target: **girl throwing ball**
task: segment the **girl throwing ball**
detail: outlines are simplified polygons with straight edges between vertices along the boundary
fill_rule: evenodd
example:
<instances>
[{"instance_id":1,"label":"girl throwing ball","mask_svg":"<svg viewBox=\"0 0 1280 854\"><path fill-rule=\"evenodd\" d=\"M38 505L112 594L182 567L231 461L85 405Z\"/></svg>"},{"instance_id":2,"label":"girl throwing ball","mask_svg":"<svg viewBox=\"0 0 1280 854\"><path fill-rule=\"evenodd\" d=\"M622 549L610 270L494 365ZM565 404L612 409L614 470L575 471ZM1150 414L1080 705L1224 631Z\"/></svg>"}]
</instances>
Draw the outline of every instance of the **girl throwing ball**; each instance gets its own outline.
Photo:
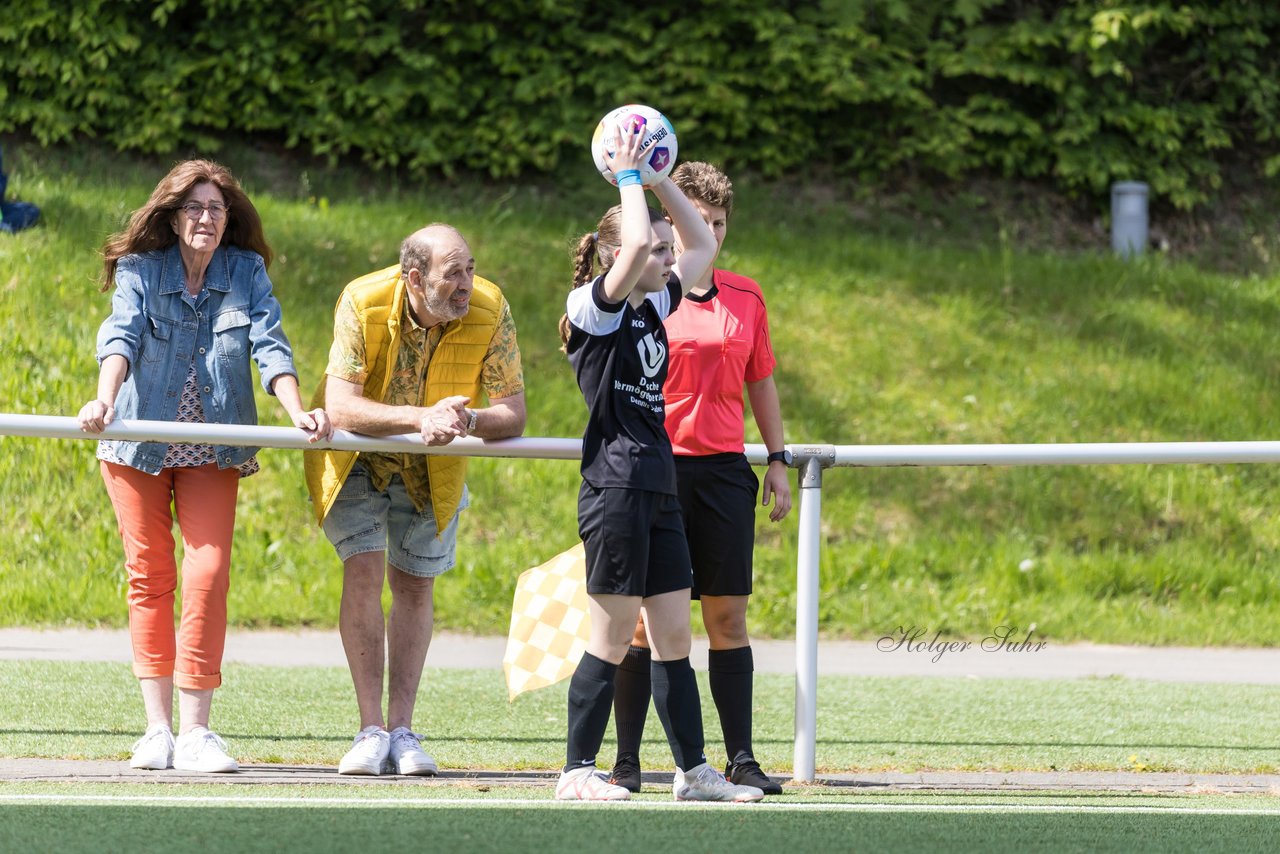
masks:
<instances>
[{"instance_id":1,"label":"girl throwing ball","mask_svg":"<svg viewBox=\"0 0 1280 854\"><path fill-rule=\"evenodd\" d=\"M706 762L699 692L689 660L691 564L678 502L672 447L664 425L664 386L669 352L662 320L676 308L690 284L701 280L716 254L716 240L696 209L671 181L664 178L653 191L672 219L670 223L648 207L638 168L646 152L637 126L616 128L605 161L617 178L620 200L578 244L573 285L561 323L562 341L588 408L579 499L579 531L585 546L591 621L590 641L569 686L567 757L555 794L561 800L621 800L631 797L628 789L611 784L595 764L610 714L617 666L627 654L638 616L643 612L652 654L651 677L654 703L677 765L672 789L676 800L757 801L764 796L759 788L732 784ZM683 250L677 262L674 249L677 236Z\"/></svg>"}]
</instances>

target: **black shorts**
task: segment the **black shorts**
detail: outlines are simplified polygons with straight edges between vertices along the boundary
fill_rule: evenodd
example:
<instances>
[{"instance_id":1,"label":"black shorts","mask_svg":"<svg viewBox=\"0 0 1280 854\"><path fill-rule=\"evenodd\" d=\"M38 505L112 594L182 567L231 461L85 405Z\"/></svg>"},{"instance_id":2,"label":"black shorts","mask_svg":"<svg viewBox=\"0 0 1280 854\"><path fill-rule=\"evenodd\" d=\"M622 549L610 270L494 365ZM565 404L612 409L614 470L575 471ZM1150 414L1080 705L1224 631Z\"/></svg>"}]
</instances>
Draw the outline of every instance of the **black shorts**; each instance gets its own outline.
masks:
<instances>
[{"instance_id":1,"label":"black shorts","mask_svg":"<svg viewBox=\"0 0 1280 854\"><path fill-rule=\"evenodd\" d=\"M744 596L752 593L753 555L756 503L760 481L742 453L724 453L697 457L676 456L677 487L693 569L693 596Z\"/></svg>"},{"instance_id":2,"label":"black shorts","mask_svg":"<svg viewBox=\"0 0 1280 854\"><path fill-rule=\"evenodd\" d=\"M578 502L579 533L585 547L587 588L589 593L648 597L692 587L689 553L676 496L627 488L596 488L583 481Z\"/></svg>"}]
</instances>

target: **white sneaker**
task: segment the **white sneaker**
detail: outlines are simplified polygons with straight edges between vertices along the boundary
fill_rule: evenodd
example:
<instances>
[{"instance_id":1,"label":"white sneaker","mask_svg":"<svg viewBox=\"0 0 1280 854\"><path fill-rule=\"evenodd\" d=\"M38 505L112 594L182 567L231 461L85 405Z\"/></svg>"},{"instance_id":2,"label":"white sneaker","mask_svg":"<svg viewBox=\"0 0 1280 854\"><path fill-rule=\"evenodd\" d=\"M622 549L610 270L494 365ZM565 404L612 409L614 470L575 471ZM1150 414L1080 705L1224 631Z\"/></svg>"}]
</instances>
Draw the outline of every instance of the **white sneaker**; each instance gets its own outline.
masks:
<instances>
[{"instance_id":1,"label":"white sneaker","mask_svg":"<svg viewBox=\"0 0 1280 854\"><path fill-rule=\"evenodd\" d=\"M751 786L736 785L728 781L718 770L706 762L684 773L677 767L673 782L673 793L677 801L716 801L749 802L759 801L765 796L761 789Z\"/></svg>"},{"instance_id":2,"label":"white sneaker","mask_svg":"<svg viewBox=\"0 0 1280 854\"><path fill-rule=\"evenodd\" d=\"M629 790L608 782L608 777L604 772L598 771L593 764L562 773L556 785L555 795L558 800L612 801L630 799L631 794Z\"/></svg>"},{"instance_id":3,"label":"white sneaker","mask_svg":"<svg viewBox=\"0 0 1280 854\"><path fill-rule=\"evenodd\" d=\"M390 733L389 754L390 763L399 775L418 775L433 776L438 773L438 766L434 758L425 752L421 745L421 736L404 727L398 727Z\"/></svg>"},{"instance_id":4,"label":"white sneaker","mask_svg":"<svg viewBox=\"0 0 1280 854\"><path fill-rule=\"evenodd\" d=\"M207 773L222 773L239 771L238 762L227 754L225 741L215 733L204 727L197 727L187 733L179 736L176 742L173 764L174 769Z\"/></svg>"},{"instance_id":5,"label":"white sneaker","mask_svg":"<svg viewBox=\"0 0 1280 854\"><path fill-rule=\"evenodd\" d=\"M155 724L148 728L142 737L134 743L129 766L136 769L163 770L173 767L175 745L173 735L169 726L165 724Z\"/></svg>"},{"instance_id":6,"label":"white sneaker","mask_svg":"<svg viewBox=\"0 0 1280 854\"><path fill-rule=\"evenodd\" d=\"M381 774L390 749L390 736L385 729L377 725L371 725L361 730L354 738L353 746L342 758L339 765L339 774L352 775L377 776Z\"/></svg>"}]
</instances>

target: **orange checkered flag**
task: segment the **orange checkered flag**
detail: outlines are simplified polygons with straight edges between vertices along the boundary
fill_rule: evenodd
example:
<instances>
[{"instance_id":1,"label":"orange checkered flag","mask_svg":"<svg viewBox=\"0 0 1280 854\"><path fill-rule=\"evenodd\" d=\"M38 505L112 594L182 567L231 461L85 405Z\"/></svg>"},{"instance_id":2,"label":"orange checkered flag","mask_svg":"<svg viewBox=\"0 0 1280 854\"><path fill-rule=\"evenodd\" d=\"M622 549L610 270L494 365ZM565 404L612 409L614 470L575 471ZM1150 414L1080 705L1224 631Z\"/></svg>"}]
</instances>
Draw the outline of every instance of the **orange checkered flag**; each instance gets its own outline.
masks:
<instances>
[{"instance_id":1,"label":"orange checkered flag","mask_svg":"<svg viewBox=\"0 0 1280 854\"><path fill-rule=\"evenodd\" d=\"M582 543L578 544L539 566L525 571L517 580L507 646L503 661L510 701L523 692L554 684L572 675L588 643L590 628L585 572L585 552Z\"/></svg>"}]
</instances>

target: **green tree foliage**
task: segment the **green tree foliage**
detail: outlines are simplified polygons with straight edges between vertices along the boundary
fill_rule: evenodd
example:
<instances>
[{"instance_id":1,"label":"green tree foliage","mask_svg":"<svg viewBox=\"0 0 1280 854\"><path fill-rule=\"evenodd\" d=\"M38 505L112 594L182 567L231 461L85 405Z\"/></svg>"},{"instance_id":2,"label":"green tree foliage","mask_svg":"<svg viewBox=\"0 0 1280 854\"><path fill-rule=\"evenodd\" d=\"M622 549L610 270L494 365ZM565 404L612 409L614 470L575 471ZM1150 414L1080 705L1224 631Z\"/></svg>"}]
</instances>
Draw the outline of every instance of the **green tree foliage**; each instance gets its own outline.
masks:
<instances>
[{"instance_id":1,"label":"green tree foliage","mask_svg":"<svg viewBox=\"0 0 1280 854\"><path fill-rule=\"evenodd\" d=\"M274 134L302 151L424 172L466 169L504 177L551 169L564 158L586 158L588 136L600 114L628 100L654 104L673 118L686 152L770 174L797 173L817 164L875 183L909 171L953 177L981 170L1051 182L1068 191L1098 195L1115 179L1148 179L1156 195L1186 210L1216 191L1228 157L1255 165L1261 178L1279 173L1278 116L1280 5L1268 0L1161 2L1010 0L721 0L713 4L655 0L634 7L563 0L200 0L9 0L0 14L0 131L22 129L48 144L83 134L107 139L122 149L164 153L185 146L215 147L222 131Z\"/></svg>"}]
</instances>

